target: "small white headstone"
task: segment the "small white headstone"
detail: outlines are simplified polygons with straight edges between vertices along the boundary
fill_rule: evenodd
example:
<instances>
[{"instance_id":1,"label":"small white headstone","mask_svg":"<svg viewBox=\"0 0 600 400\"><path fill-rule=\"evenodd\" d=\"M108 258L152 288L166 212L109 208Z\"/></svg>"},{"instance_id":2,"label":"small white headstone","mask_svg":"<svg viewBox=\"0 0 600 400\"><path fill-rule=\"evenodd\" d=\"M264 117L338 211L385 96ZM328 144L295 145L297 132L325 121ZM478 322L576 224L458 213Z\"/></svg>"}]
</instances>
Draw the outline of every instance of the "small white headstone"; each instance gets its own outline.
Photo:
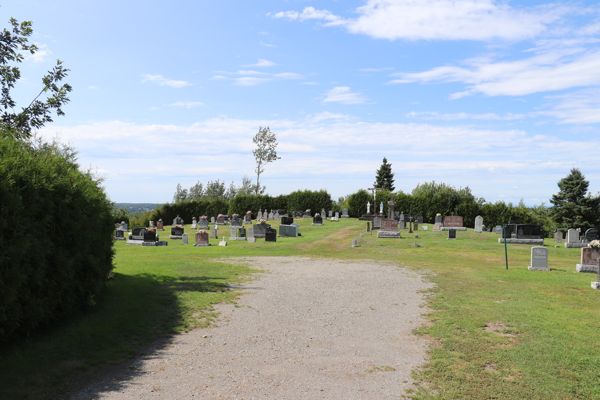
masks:
<instances>
[{"instance_id":1,"label":"small white headstone","mask_svg":"<svg viewBox=\"0 0 600 400\"><path fill-rule=\"evenodd\" d=\"M531 248L531 264L527 269L534 271L549 271L548 264L548 248L541 246L535 246Z\"/></svg>"},{"instance_id":2,"label":"small white headstone","mask_svg":"<svg viewBox=\"0 0 600 400\"><path fill-rule=\"evenodd\" d=\"M185 232L182 236L182 244L188 244L188 234L186 233Z\"/></svg>"},{"instance_id":3,"label":"small white headstone","mask_svg":"<svg viewBox=\"0 0 600 400\"><path fill-rule=\"evenodd\" d=\"M475 231L478 233L482 233L483 223L483 217L479 216L478 215L475 219Z\"/></svg>"}]
</instances>

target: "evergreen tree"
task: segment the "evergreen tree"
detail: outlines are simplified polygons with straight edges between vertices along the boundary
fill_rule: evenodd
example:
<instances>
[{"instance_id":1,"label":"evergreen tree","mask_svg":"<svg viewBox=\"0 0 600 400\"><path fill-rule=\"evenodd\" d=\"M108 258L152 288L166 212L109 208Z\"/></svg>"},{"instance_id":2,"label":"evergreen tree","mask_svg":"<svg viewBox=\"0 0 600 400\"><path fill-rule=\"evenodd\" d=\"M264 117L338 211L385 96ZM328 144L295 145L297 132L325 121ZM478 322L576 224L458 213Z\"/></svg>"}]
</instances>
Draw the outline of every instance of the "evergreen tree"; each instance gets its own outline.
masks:
<instances>
[{"instance_id":1,"label":"evergreen tree","mask_svg":"<svg viewBox=\"0 0 600 400\"><path fill-rule=\"evenodd\" d=\"M385 157L383 159L383 163L380 168L376 172L376 187L384 189L390 192L393 192L395 188L393 184L394 184L394 175L392 172L391 164L388 163Z\"/></svg>"},{"instance_id":2,"label":"evergreen tree","mask_svg":"<svg viewBox=\"0 0 600 400\"><path fill-rule=\"evenodd\" d=\"M588 192L589 182L585 180L585 176L577 168L573 168L568 176L558 181L559 193L552 196L551 203L553 204L552 215L559 228L563 229L576 228L582 228L582 230L592 227L595 223L599 199L591 196Z\"/></svg>"}]
</instances>

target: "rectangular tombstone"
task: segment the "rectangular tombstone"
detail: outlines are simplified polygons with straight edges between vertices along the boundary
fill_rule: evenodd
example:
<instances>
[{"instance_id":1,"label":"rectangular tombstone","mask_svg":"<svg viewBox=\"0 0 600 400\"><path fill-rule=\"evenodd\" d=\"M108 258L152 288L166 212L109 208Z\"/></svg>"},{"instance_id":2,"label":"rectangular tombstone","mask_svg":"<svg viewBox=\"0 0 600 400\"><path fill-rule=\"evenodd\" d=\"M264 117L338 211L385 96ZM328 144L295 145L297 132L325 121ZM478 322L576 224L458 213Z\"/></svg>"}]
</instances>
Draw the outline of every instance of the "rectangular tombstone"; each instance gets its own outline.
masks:
<instances>
[{"instance_id":1,"label":"rectangular tombstone","mask_svg":"<svg viewBox=\"0 0 600 400\"><path fill-rule=\"evenodd\" d=\"M201 230L208 230L209 228L208 220L206 219L200 219L196 227L196 229Z\"/></svg>"},{"instance_id":2,"label":"rectangular tombstone","mask_svg":"<svg viewBox=\"0 0 600 400\"><path fill-rule=\"evenodd\" d=\"M328 217L331 218L333 213L332 210L329 210L328 213Z\"/></svg>"},{"instance_id":3,"label":"rectangular tombstone","mask_svg":"<svg viewBox=\"0 0 600 400\"><path fill-rule=\"evenodd\" d=\"M398 230L402 230L401 231L405 229L405 222L404 220L400 220L398 223Z\"/></svg>"},{"instance_id":4,"label":"rectangular tombstone","mask_svg":"<svg viewBox=\"0 0 600 400\"><path fill-rule=\"evenodd\" d=\"M563 243L564 237L563 232L559 230L560 231L556 231L554 235L555 241L557 243Z\"/></svg>"},{"instance_id":5,"label":"rectangular tombstone","mask_svg":"<svg viewBox=\"0 0 600 400\"><path fill-rule=\"evenodd\" d=\"M118 240L125 240L125 232L122 230L118 229L116 230L115 231L115 239Z\"/></svg>"},{"instance_id":6,"label":"rectangular tombstone","mask_svg":"<svg viewBox=\"0 0 600 400\"><path fill-rule=\"evenodd\" d=\"M273 220L279 220L281 216L280 215L278 210L276 210L275 214L274 212Z\"/></svg>"},{"instance_id":7,"label":"rectangular tombstone","mask_svg":"<svg viewBox=\"0 0 600 400\"><path fill-rule=\"evenodd\" d=\"M415 231L418 230L419 223L415 220L413 223L414 227L413 228Z\"/></svg>"},{"instance_id":8,"label":"rectangular tombstone","mask_svg":"<svg viewBox=\"0 0 600 400\"><path fill-rule=\"evenodd\" d=\"M246 235L248 239L251 238L255 238L254 235L254 230L253 226L251 226L247 228L247 230Z\"/></svg>"},{"instance_id":9,"label":"rectangular tombstone","mask_svg":"<svg viewBox=\"0 0 600 400\"><path fill-rule=\"evenodd\" d=\"M390 232L397 232L397 221L394 219L384 219L382 220L381 221L381 231Z\"/></svg>"},{"instance_id":10,"label":"rectangular tombstone","mask_svg":"<svg viewBox=\"0 0 600 400\"><path fill-rule=\"evenodd\" d=\"M217 217L216 224L223 225L225 224L225 217L222 215L221 215Z\"/></svg>"},{"instance_id":11,"label":"rectangular tombstone","mask_svg":"<svg viewBox=\"0 0 600 400\"><path fill-rule=\"evenodd\" d=\"M297 237L298 235L298 227L294 224L292 225L280 225L279 232L279 236L282 237Z\"/></svg>"},{"instance_id":12,"label":"rectangular tombstone","mask_svg":"<svg viewBox=\"0 0 600 400\"><path fill-rule=\"evenodd\" d=\"M435 220L435 224L441 225L442 223L442 216L440 215L436 215Z\"/></svg>"},{"instance_id":13,"label":"rectangular tombstone","mask_svg":"<svg viewBox=\"0 0 600 400\"><path fill-rule=\"evenodd\" d=\"M402 211L399 216L399 220L403 222L405 222L407 220L404 213Z\"/></svg>"},{"instance_id":14,"label":"rectangular tombstone","mask_svg":"<svg viewBox=\"0 0 600 400\"><path fill-rule=\"evenodd\" d=\"M349 218L348 211L347 207L346 209L345 207L342 211L342 218Z\"/></svg>"},{"instance_id":15,"label":"rectangular tombstone","mask_svg":"<svg viewBox=\"0 0 600 400\"><path fill-rule=\"evenodd\" d=\"M482 233L483 229L483 217L479 216L478 215L475 219L475 232L480 233Z\"/></svg>"},{"instance_id":16,"label":"rectangular tombstone","mask_svg":"<svg viewBox=\"0 0 600 400\"><path fill-rule=\"evenodd\" d=\"M237 238L237 228L232 226L231 228L230 226L230 240L236 240Z\"/></svg>"},{"instance_id":17,"label":"rectangular tombstone","mask_svg":"<svg viewBox=\"0 0 600 400\"><path fill-rule=\"evenodd\" d=\"M188 244L188 234L185 234L185 232L182 236L182 244Z\"/></svg>"},{"instance_id":18,"label":"rectangular tombstone","mask_svg":"<svg viewBox=\"0 0 600 400\"><path fill-rule=\"evenodd\" d=\"M321 226L323 225L323 220L321 216L319 215L314 217L313 216L313 221L312 225Z\"/></svg>"},{"instance_id":19,"label":"rectangular tombstone","mask_svg":"<svg viewBox=\"0 0 600 400\"><path fill-rule=\"evenodd\" d=\"M281 225L291 225L294 221L293 217L281 217L280 222L281 220Z\"/></svg>"},{"instance_id":20,"label":"rectangular tombstone","mask_svg":"<svg viewBox=\"0 0 600 400\"><path fill-rule=\"evenodd\" d=\"M154 221L149 221L149 227L154 229L156 228L155 223Z\"/></svg>"},{"instance_id":21,"label":"rectangular tombstone","mask_svg":"<svg viewBox=\"0 0 600 400\"><path fill-rule=\"evenodd\" d=\"M373 224L372 229L375 230L380 229L381 227L381 219L378 217L377 217L373 219Z\"/></svg>"},{"instance_id":22,"label":"rectangular tombstone","mask_svg":"<svg viewBox=\"0 0 600 400\"><path fill-rule=\"evenodd\" d=\"M251 243L255 243L256 242L256 238L253 236L249 237L251 236L247 237L247 242Z\"/></svg>"},{"instance_id":23,"label":"rectangular tombstone","mask_svg":"<svg viewBox=\"0 0 600 400\"><path fill-rule=\"evenodd\" d=\"M446 216L444 220L444 227L448 227L452 228L459 227L464 227L464 221L462 216Z\"/></svg>"},{"instance_id":24,"label":"rectangular tombstone","mask_svg":"<svg viewBox=\"0 0 600 400\"><path fill-rule=\"evenodd\" d=\"M531 264L527 269L534 271L549 271L548 264L548 249L542 246L535 246L531 248Z\"/></svg>"},{"instance_id":25,"label":"rectangular tombstone","mask_svg":"<svg viewBox=\"0 0 600 400\"><path fill-rule=\"evenodd\" d=\"M454 229L449 229L448 232L448 239L451 240L456 239L456 230Z\"/></svg>"},{"instance_id":26,"label":"rectangular tombstone","mask_svg":"<svg viewBox=\"0 0 600 400\"><path fill-rule=\"evenodd\" d=\"M366 224L366 231L369 232L371 231L371 225L369 221L367 221Z\"/></svg>"},{"instance_id":27,"label":"rectangular tombstone","mask_svg":"<svg viewBox=\"0 0 600 400\"><path fill-rule=\"evenodd\" d=\"M196 241L196 242L194 246L198 247L205 246L209 246L209 239L208 232L202 231L196 231L195 235Z\"/></svg>"},{"instance_id":28,"label":"rectangular tombstone","mask_svg":"<svg viewBox=\"0 0 600 400\"><path fill-rule=\"evenodd\" d=\"M242 222L241 218L237 217L233 217L232 220L231 225L234 226L242 226Z\"/></svg>"},{"instance_id":29,"label":"rectangular tombstone","mask_svg":"<svg viewBox=\"0 0 600 400\"><path fill-rule=\"evenodd\" d=\"M434 224L432 228L433 231L440 231L441 229L441 225L439 224Z\"/></svg>"},{"instance_id":30,"label":"rectangular tombstone","mask_svg":"<svg viewBox=\"0 0 600 400\"><path fill-rule=\"evenodd\" d=\"M216 225L213 225L211 230L211 234L210 238L215 239L219 238L218 237L217 229Z\"/></svg>"},{"instance_id":31,"label":"rectangular tombstone","mask_svg":"<svg viewBox=\"0 0 600 400\"><path fill-rule=\"evenodd\" d=\"M517 239L543 239L543 235L541 227L539 225L531 224L519 224L521 225L516 225L517 229Z\"/></svg>"},{"instance_id":32,"label":"rectangular tombstone","mask_svg":"<svg viewBox=\"0 0 600 400\"><path fill-rule=\"evenodd\" d=\"M424 226L423 225L422 230L427 231L428 231L428 226Z\"/></svg>"},{"instance_id":33,"label":"rectangular tombstone","mask_svg":"<svg viewBox=\"0 0 600 400\"><path fill-rule=\"evenodd\" d=\"M501 236L502 232L502 227L501 225L497 225L495 228L495 232L496 234L500 234Z\"/></svg>"},{"instance_id":34,"label":"rectangular tombstone","mask_svg":"<svg viewBox=\"0 0 600 400\"><path fill-rule=\"evenodd\" d=\"M423 224L424 222L423 216L421 214L417 214L415 218L415 219L418 223L419 224Z\"/></svg>"},{"instance_id":35,"label":"rectangular tombstone","mask_svg":"<svg viewBox=\"0 0 600 400\"><path fill-rule=\"evenodd\" d=\"M128 231L128 224L124 222L122 222L119 229L123 231Z\"/></svg>"},{"instance_id":36,"label":"rectangular tombstone","mask_svg":"<svg viewBox=\"0 0 600 400\"><path fill-rule=\"evenodd\" d=\"M244 224L252 224L251 215L252 214L245 214L244 217Z\"/></svg>"},{"instance_id":37,"label":"rectangular tombstone","mask_svg":"<svg viewBox=\"0 0 600 400\"><path fill-rule=\"evenodd\" d=\"M164 221L163 223L162 219L158 219L160 220L157 223L157 230L159 231L163 231L164 229Z\"/></svg>"},{"instance_id":38,"label":"rectangular tombstone","mask_svg":"<svg viewBox=\"0 0 600 400\"><path fill-rule=\"evenodd\" d=\"M143 235L144 237L144 242L148 243L152 243L156 242L156 231L152 230L146 230Z\"/></svg>"},{"instance_id":39,"label":"rectangular tombstone","mask_svg":"<svg viewBox=\"0 0 600 400\"><path fill-rule=\"evenodd\" d=\"M132 240L139 240L143 241L144 239L144 233L146 232L146 228L133 228L132 231Z\"/></svg>"},{"instance_id":40,"label":"rectangular tombstone","mask_svg":"<svg viewBox=\"0 0 600 400\"><path fill-rule=\"evenodd\" d=\"M567 232L567 242L570 243L579 243L580 241L580 231L577 229L569 229Z\"/></svg>"},{"instance_id":41,"label":"rectangular tombstone","mask_svg":"<svg viewBox=\"0 0 600 400\"><path fill-rule=\"evenodd\" d=\"M195 217L194 217L192 221L192 225L191 227L192 229L196 229L197 223L197 221Z\"/></svg>"},{"instance_id":42,"label":"rectangular tombstone","mask_svg":"<svg viewBox=\"0 0 600 400\"><path fill-rule=\"evenodd\" d=\"M600 257L600 248L585 247L580 249L580 264L577 264L576 269L577 272L581 272L598 273L598 266L597 264Z\"/></svg>"},{"instance_id":43,"label":"rectangular tombstone","mask_svg":"<svg viewBox=\"0 0 600 400\"><path fill-rule=\"evenodd\" d=\"M590 242L594 240L598 240L600 236L599 235L599 230L596 228L589 228L585 233L585 238L586 238L588 242Z\"/></svg>"},{"instance_id":44,"label":"rectangular tombstone","mask_svg":"<svg viewBox=\"0 0 600 400\"><path fill-rule=\"evenodd\" d=\"M271 226L265 223L259 223L261 224L257 224L253 225L253 231L254 237L259 238L265 238L265 236L267 229Z\"/></svg>"},{"instance_id":45,"label":"rectangular tombstone","mask_svg":"<svg viewBox=\"0 0 600 400\"><path fill-rule=\"evenodd\" d=\"M177 226L171 228L171 235L176 236L182 236L184 233L184 228L182 227L177 227Z\"/></svg>"},{"instance_id":46,"label":"rectangular tombstone","mask_svg":"<svg viewBox=\"0 0 600 400\"><path fill-rule=\"evenodd\" d=\"M215 216L211 217L211 224L215 224L215 217L213 217Z\"/></svg>"},{"instance_id":47,"label":"rectangular tombstone","mask_svg":"<svg viewBox=\"0 0 600 400\"><path fill-rule=\"evenodd\" d=\"M277 231L274 229L270 227L269 226L266 230L265 235L265 241L268 242L276 242L277 236Z\"/></svg>"}]
</instances>

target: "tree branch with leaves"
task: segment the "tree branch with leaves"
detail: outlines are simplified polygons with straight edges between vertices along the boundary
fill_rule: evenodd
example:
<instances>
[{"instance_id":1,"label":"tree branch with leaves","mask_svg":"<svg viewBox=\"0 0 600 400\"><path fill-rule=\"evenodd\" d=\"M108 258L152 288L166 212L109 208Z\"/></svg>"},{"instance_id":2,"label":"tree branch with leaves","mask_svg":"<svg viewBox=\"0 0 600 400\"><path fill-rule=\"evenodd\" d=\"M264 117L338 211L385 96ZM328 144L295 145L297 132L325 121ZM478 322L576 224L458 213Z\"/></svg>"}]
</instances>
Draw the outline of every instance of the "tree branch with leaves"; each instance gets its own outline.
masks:
<instances>
[{"instance_id":1,"label":"tree branch with leaves","mask_svg":"<svg viewBox=\"0 0 600 400\"><path fill-rule=\"evenodd\" d=\"M259 126L259 131L253 138L253 142L257 147L252 151L256 161L256 167L257 179L255 189L255 194L264 193L265 187L260 187L260 176L266 165L281 158L277 156L276 149L277 145L276 134L270 131L270 127L263 128Z\"/></svg>"}]
</instances>

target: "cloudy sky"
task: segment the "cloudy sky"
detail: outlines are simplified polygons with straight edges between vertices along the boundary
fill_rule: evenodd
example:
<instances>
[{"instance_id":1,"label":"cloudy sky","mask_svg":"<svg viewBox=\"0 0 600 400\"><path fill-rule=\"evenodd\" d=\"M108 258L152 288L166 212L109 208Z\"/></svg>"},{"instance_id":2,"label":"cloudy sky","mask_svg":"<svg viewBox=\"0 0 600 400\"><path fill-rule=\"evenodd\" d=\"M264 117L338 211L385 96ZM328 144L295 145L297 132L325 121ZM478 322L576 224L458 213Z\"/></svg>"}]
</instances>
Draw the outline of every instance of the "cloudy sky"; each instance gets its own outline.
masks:
<instances>
[{"instance_id":1,"label":"cloudy sky","mask_svg":"<svg viewBox=\"0 0 600 400\"><path fill-rule=\"evenodd\" d=\"M556 182L576 166L586 175L593 193L600 191L600 5L591 1L401 0L355 0L157 1L22 0L0 3L0 14L6 28L10 17L34 21L34 41L41 50L21 65L23 78L15 88L15 98L22 107L40 91L41 77L60 58L71 71L66 81L74 87L65 117L57 117L40 134L73 144L79 153L79 163L104 177L107 194L116 202L170 202L178 182L185 187L215 179L239 185L244 174L255 179L252 137L262 125L277 133L279 161L268 165L261 179L270 195L285 194L298 189L327 190L336 198L371 186L384 156L391 162L398 190L409 192L419 183L435 181L459 187L469 186L474 194L489 201L525 201L529 206L546 202L557 190Z\"/></svg>"}]
</instances>

